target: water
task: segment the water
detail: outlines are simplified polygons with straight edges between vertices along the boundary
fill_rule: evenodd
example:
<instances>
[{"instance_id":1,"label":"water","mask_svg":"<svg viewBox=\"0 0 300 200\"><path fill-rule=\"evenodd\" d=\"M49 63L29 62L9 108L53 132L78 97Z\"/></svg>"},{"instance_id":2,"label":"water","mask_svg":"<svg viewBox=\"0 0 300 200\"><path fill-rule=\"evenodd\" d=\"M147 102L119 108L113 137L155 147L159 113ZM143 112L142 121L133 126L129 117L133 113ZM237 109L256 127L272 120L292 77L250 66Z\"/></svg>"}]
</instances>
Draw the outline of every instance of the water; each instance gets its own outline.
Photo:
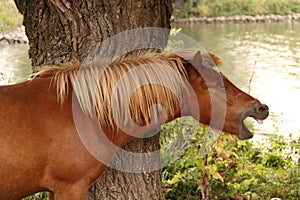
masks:
<instances>
[{"instance_id":1,"label":"water","mask_svg":"<svg viewBox=\"0 0 300 200\"><path fill-rule=\"evenodd\" d=\"M300 105L300 39L299 35L300 31L300 24L239 24L241 25L233 24L220 25L196 25L183 28L182 32L192 37L207 49L214 52L222 57L224 64L221 71L240 88L267 104L270 108L270 115L263 125L259 125L255 123L255 131L258 135L271 134L279 134L288 137L290 133L294 136L299 136L300 126L299 121Z\"/></svg>"},{"instance_id":2,"label":"water","mask_svg":"<svg viewBox=\"0 0 300 200\"><path fill-rule=\"evenodd\" d=\"M17 44L13 45L0 45L0 85L16 83L21 82L27 80L29 76L32 72L31 63L28 57L28 56L27 52L29 47L25 44Z\"/></svg>"},{"instance_id":3,"label":"water","mask_svg":"<svg viewBox=\"0 0 300 200\"><path fill-rule=\"evenodd\" d=\"M299 135L300 125L298 116L300 112L300 39L299 35L300 31L300 24L259 24L223 25L218 24L214 25L198 25L183 27L182 32L190 36L204 46L205 49L212 51L222 57L224 64L221 68L221 71L240 88L249 93L270 106L270 116L265 121L263 125L259 125L255 124L256 137L266 134L278 134L287 136L292 133L294 137ZM30 62L27 55L28 45L0 45L0 80L2 72L10 82L22 82L31 72Z\"/></svg>"}]
</instances>

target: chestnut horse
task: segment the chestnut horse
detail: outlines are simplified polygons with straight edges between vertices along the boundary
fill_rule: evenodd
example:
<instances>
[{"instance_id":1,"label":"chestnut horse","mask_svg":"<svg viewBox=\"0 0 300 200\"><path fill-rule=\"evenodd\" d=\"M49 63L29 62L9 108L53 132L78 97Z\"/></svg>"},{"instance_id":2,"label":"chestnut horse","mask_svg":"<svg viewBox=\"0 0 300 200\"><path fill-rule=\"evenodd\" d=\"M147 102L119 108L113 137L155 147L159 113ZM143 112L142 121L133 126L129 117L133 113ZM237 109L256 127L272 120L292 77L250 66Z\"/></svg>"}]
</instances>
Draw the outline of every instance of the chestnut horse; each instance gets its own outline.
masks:
<instances>
[{"instance_id":1,"label":"chestnut horse","mask_svg":"<svg viewBox=\"0 0 300 200\"><path fill-rule=\"evenodd\" d=\"M95 158L86 147L79 136L74 117L74 98L84 115L95 116L107 138L115 145L119 147L166 122L171 121L178 117L190 115L200 122L237 136L240 139L248 139L253 136L243 123L244 119L249 116L260 122L268 116L268 107L249 95L243 92L234 85L224 76L215 69L215 64L220 62L215 55L212 62L208 53L188 50L174 53L149 51L126 55L116 59L107 66L99 61L86 64L82 67L79 63L62 67L50 67L43 70L32 80L18 84L0 87L0 179L0 200L15 200L42 191L50 191L50 199L65 200L85 200L89 185L98 178L106 167L106 163ZM107 160L111 159L117 150L108 151L103 148ZM164 108L164 114L155 106L159 104ZM97 85L91 80L97 80ZM221 121L222 126L216 125ZM221 104L225 105L223 111ZM215 122L210 122L213 117Z\"/></svg>"}]
</instances>

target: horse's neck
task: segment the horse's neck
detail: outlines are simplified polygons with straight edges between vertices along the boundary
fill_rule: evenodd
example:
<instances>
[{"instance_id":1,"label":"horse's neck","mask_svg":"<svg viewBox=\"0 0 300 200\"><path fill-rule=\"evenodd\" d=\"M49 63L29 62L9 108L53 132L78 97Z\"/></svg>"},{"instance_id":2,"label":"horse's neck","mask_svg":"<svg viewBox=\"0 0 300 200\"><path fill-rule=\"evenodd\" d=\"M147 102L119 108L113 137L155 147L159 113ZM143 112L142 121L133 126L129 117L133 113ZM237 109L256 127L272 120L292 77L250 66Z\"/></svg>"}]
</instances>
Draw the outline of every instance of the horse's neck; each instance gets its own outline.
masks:
<instances>
[{"instance_id":1,"label":"horse's neck","mask_svg":"<svg viewBox=\"0 0 300 200\"><path fill-rule=\"evenodd\" d=\"M181 109L174 110L174 111L172 115L167 115L166 117L162 117L160 118L156 121L153 120L150 124L142 126L136 124L132 124L124 127L120 127L115 130L108 128L109 127L104 128L105 131L108 138L115 144L120 147L127 143L135 138L145 138L149 137L146 135L152 135L157 133L160 131L155 131L153 130L158 130L159 127L164 124L174 120L175 119L184 116L184 112L182 107L176 105L177 106L173 106Z\"/></svg>"}]
</instances>

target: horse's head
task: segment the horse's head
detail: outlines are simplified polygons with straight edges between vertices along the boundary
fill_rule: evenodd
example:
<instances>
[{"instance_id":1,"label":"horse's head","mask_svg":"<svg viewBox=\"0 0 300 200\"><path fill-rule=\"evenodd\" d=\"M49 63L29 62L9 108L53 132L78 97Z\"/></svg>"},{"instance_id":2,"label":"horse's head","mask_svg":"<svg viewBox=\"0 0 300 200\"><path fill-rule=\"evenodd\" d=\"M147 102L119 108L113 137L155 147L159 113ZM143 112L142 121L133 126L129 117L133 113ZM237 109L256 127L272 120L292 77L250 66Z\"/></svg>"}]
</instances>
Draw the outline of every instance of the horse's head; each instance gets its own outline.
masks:
<instances>
[{"instance_id":1,"label":"horse's head","mask_svg":"<svg viewBox=\"0 0 300 200\"><path fill-rule=\"evenodd\" d=\"M187 72L188 80L194 91L197 100L195 103L195 99L188 96L187 105L189 114L201 122L228 133L237 135L239 139L250 139L253 135L247 128L244 123L245 118L252 117L260 123L268 116L269 112L268 106L261 103L256 99L242 91L238 88L216 69L216 65L220 65L220 61L218 57L214 55L198 51L186 51L177 53L187 61L185 65Z\"/></svg>"}]
</instances>

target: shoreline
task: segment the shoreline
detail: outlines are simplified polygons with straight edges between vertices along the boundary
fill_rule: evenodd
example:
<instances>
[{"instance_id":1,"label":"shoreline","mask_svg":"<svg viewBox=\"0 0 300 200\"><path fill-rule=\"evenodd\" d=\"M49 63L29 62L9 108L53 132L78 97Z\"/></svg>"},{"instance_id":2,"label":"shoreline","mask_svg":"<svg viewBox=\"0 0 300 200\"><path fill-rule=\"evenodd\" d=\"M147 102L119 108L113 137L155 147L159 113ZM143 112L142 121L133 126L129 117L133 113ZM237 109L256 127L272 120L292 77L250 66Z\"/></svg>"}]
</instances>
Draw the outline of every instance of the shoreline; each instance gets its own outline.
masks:
<instances>
[{"instance_id":1,"label":"shoreline","mask_svg":"<svg viewBox=\"0 0 300 200\"><path fill-rule=\"evenodd\" d=\"M183 25L204 24L243 24L264 23L300 23L300 13L292 13L294 14L284 15L276 15L272 14L264 15L258 15L254 16L246 15L224 16L216 17L194 17L179 19L172 19L172 24L177 25Z\"/></svg>"},{"instance_id":2,"label":"shoreline","mask_svg":"<svg viewBox=\"0 0 300 200\"><path fill-rule=\"evenodd\" d=\"M171 24L177 26L184 25L207 24L244 24L267 23L300 23L300 13L295 13L287 15L276 15L272 14L266 15L258 15L254 16L246 15L224 16L216 17L195 17L176 19L171 19ZM15 31L7 33L0 32L0 44L28 44L28 39L25 33L25 26L21 26L17 27Z\"/></svg>"},{"instance_id":3,"label":"shoreline","mask_svg":"<svg viewBox=\"0 0 300 200\"><path fill-rule=\"evenodd\" d=\"M25 33L25 27L23 26L18 26L15 31L6 33L2 32L0 32L0 45L3 44L28 44L28 39Z\"/></svg>"}]
</instances>

